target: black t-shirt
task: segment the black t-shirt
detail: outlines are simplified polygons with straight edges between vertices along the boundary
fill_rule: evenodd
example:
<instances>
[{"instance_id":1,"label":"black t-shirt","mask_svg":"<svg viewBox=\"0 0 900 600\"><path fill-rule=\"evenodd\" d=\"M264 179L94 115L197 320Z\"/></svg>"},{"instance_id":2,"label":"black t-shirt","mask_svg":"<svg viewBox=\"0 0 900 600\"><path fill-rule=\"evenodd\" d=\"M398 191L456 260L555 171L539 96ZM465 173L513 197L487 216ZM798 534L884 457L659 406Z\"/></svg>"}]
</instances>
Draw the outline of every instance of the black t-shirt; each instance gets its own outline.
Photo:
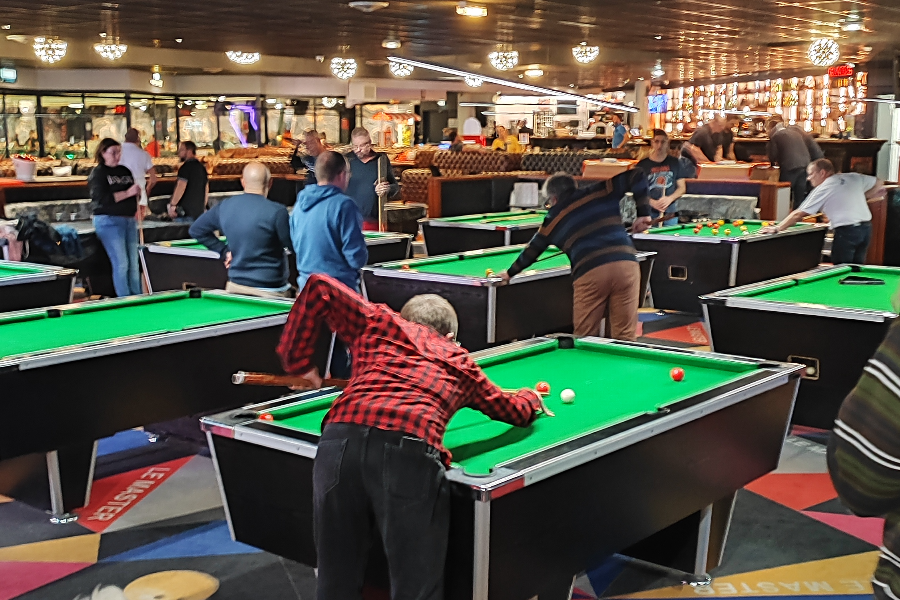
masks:
<instances>
[{"instance_id":1,"label":"black t-shirt","mask_svg":"<svg viewBox=\"0 0 900 600\"><path fill-rule=\"evenodd\" d=\"M206 190L208 175L205 166L195 157L184 162L178 170L177 178L187 182L184 193L179 203L186 216L196 219L205 212Z\"/></svg>"},{"instance_id":2,"label":"black t-shirt","mask_svg":"<svg viewBox=\"0 0 900 600\"><path fill-rule=\"evenodd\" d=\"M679 160L671 156L666 156L662 162L656 162L647 157L636 164L636 168L643 170L646 175L648 183L648 193L652 199L658 199L665 195L669 195L675 192L677 180L684 178Z\"/></svg>"},{"instance_id":3,"label":"black t-shirt","mask_svg":"<svg viewBox=\"0 0 900 600\"><path fill-rule=\"evenodd\" d=\"M722 145L723 158L727 158L728 151L732 144L734 136L732 131L730 128L726 128L721 132L713 135L717 146Z\"/></svg>"},{"instance_id":4,"label":"black t-shirt","mask_svg":"<svg viewBox=\"0 0 900 600\"><path fill-rule=\"evenodd\" d=\"M136 195L118 202L113 198L115 193L126 190L135 184L131 171L122 164L112 168L105 165L98 165L91 171L88 181L89 192L91 200L91 208L94 215L125 216L134 217L137 210L137 199Z\"/></svg>"},{"instance_id":5,"label":"black t-shirt","mask_svg":"<svg viewBox=\"0 0 900 600\"><path fill-rule=\"evenodd\" d=\"M708 125L703 125L694 132L689 141L692 145L699 147L709 161L714 161L719 139L718 141ZM682 154L687 156L693 160L693 156L686 152Z\"/></svg>"}]
</instances>

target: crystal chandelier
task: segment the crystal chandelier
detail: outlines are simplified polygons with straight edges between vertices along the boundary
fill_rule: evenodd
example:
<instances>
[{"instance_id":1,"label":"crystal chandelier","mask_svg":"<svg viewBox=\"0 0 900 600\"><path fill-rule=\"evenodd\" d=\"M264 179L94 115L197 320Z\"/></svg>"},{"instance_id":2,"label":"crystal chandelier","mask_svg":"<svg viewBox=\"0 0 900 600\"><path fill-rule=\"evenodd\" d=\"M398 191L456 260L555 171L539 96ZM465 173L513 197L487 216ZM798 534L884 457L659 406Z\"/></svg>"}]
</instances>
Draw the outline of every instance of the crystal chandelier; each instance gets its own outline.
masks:
<instances>
[{"instance_id":1,"label":"crystal chandelier","mask_svg":"<svg viewBox=\"0 0 900 600\"><path fill-rule=\"evenodd\" d=\"M390 72L396 77L401 78L407 77L413 73L414 69L412 66L402 63L391 61L389 65Z\"/></svg>"},{"instance_id":2,"label":"crystal chandelier","mask_svg":"<svg viewBox=\"0 0 900 600\"><path fill-rule=\"evenodd\" d=\"M357 66L355 59L351 58L346 58L336 57L331 60L331 71L337 78L346 80L351 78L356 74Z\"/></svg>"},{"instance_id":3,"label":"crystal chandelier","mask_svg":"<svg viewBox=\"0 0 900 600\"><path fill-rule=\"evenodd\" d=\"M840 59L840 49L837 42L828 38L819 38L814 40L809 47L807 54L809 59L814 65L819 66L826 67L834 65Z\"/></svg>"},{"instance_id":4,"label":"crystal chandelier","mask_svg":"<svg viewBox=\"0 0 900 600\"><path fill-rule=\"evenodd\" d=\"M338 99L334 97L323 97L321 101L322 101L322 105L326 108L332 108L337 105Z\"/></svg>"},{"instance_id":5,"label":"crystal chandelier","mask_svg":"<svg viewBox=\"0 0 900 600\"><path fill-rule=\"evenodd\" d=\"M34 38L33 47L36 56L43 62L51 64L59 61L66 55L67 49L67 42L63 40L53 37L47 37L42 36Z\"/></svg>"},{"instance_id":6,"label":"crystal chandelier","mask_svg":"<svg viewBox=\"0 0 900 600\"><path fill-rule=\"evenodd\" d=\"M127 51L127 44L120 44L118 38L114 38L112 42L96 43L93 47L96 52L103 58L112 61L120 59Z\"/></svg>"},{"instance_id":7,"label":"crystal chandelier","mask_svg":"<svg viewBox=\"0 0 900 600\"><path fill-rule=\"evenodd\" d=\"M517 51L497 51L489 53L488 57L491 64L495 69L503 71L509 70L513 68L518 64L519 56Z\"/></svg>"},{"instance_id":8,"label":"crystal chandelier","mask_svg":"<svg viewBox=\"0 0 900 600\"><path fill-rule=\"evenodd\" d=\"M469 75L464 78L465 83L469 86L474 88L481 87L483 83L483 81L481 78Z\"/></svg>"},{"instance_id":9,"label":"crystal chandelier","mask_svg":"<svg viewBox=\"0 0 900 600\"><path fill-rule=\"evenodd\" d=\"M587 42L583 41L579 45L572 48L572 53L576 61L582 64L588 64L594 61L599 55L599 46L588 46Z\"/></svg>"},{"instance_id":10,"label":"crystal chandelier","mask_svg":"<svg viewBox=\"0 0 900 600\"><path fill-rule=\"evenodd\" d=\"M252 64L258 62L261 56L259 52L226 51L226 55L228 59L237 64L246 65Z\"/></svg>"}]
</instances>

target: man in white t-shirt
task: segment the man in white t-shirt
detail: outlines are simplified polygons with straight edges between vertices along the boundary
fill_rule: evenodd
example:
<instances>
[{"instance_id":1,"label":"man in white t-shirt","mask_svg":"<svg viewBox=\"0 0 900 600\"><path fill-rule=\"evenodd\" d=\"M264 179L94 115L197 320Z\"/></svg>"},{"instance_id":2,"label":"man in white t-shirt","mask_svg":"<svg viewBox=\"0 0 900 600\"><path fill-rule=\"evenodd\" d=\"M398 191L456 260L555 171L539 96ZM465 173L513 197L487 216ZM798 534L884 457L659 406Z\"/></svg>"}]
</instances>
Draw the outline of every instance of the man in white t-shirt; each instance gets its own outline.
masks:
<instances>
[{"instance_id":1,"label":"man in white t-shirt","mask_svg":"<svg viewBox=\"0 0 900 600\"><path fill-rule=\"evenodd\" d=\"M157 175L151 157L140 145L139 133L134 127L126 131L125 142L121 148L120 165L126 166L132 173L134 180L141 188L142 192L139 203L144 211L148 204L148 194L157 182Z\"/></svg>"},{"instance_id":2,"label":"man in white t-shirt","mask_svg":"<svg viewBox=\"0 0 900 600\"><path fill-rule=\"evenodd\" d=\"M810 215L822 213L829 219L829 228L835 233L832 248L832 261L834 265L847 263L864 264L871 237L871 214L866 201L885 195L884 182L876 177L854 173L836 173L830 160L822 158L810 163L807 168L808 179L814 188L801 205L776 226L763 229L761 233L777 233L785 230Z\"/></svg>"}]
</instances>

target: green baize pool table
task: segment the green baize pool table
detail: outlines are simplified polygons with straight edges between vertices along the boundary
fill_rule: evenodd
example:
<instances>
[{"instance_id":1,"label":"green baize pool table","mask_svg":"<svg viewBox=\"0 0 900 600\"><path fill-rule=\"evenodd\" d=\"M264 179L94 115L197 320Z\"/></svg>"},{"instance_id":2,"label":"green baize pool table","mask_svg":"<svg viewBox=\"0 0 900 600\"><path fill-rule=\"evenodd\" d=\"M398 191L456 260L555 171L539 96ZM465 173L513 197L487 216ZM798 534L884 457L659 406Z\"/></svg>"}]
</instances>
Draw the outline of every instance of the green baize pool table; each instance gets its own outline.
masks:
<instances>
[{"instance_id":1,"label":"green baize pool table","mask_svg":"<svg viewBox=\"0 0 900 600\"><path fill-rule=\"evenodd\" d=\"M567 336L556 339L538 338L472 354L492 381L504 388L530 387L543 380L552 386L547 403L557 417L540 416L530 427L516 428L464 407L452 418L443 441L454 457L447 475L452 487L451 536L446 576L447 598L495 598L565 597L574 575L597 564L604 556L630 548L635 553L696 574L698 582L720 557L734 492L777 466L799 379L797 366L589 338L574 340ZM312 464L323 418L338 392L324 389L202 418L217 466L231 530L236 540L312 565L316 563L312 534ZM577 392L574 404L562 404L558 393L567 387ZM677 365L686 371L684 382L674 382L668 372ZM370 562L384 561L375 553ZM266 412L273 420L259 419Z\"/></svg>"}]
</instances>

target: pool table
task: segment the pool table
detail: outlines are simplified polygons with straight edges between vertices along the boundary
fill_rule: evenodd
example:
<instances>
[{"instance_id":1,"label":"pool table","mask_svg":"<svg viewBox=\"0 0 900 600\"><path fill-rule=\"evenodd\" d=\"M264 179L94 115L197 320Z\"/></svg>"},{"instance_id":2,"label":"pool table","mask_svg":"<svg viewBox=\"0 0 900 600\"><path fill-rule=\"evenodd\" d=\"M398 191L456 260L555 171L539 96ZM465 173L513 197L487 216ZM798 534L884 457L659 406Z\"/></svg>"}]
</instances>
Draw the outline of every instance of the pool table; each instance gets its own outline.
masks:
<instances>
[{"instance_id":1,"label":"pool table","mask_svg":"<svg viewBox=\"0 0 900 600\"><path fill-rule=\"evenodd\" d=\"M504 388L529 387L544 379L552 387L547 402L557 416L541 416L529 427L517 429L465 407L452 418L443 440L454 459L446 475L451 485L451 525L446 578L446 598L523 600L567 598L573 575L598 564L605 556L621 551L696 575L690 581L705 581L704 574L720 560L735 491L777 467L799 379L799 366L600 339L561 337L557 339L536 338L472 354L492 381ZM212 452L232 535L237 540L312 566L317 564L312 533L312 467L323 418L337 394L332 387L202 418ZM569 386L577 393L574 404L562 404L558 392ZM668 371L676 365L686 370L683 382L672 381ZM384 564L376 549L369 564ZM257 418L270 412L273 421Z\"/></svg>"},{"instance_id":2,"label":"pool table","mask_svg":"<svg viewBox=\"0 0 900 600\"><path fill-rule=\"evenodd\" d=\"M148 244L140 248L140 256L143 269L147 275L148 285L151 292L171 290L181 290L193 287L208 289L224 289L227 282L227 271L218 254L192 239L186 239ZM406 259L410 254L412 235L387 232L371 232L364 232L369 253L369 264ZM287 255L291 283L295 284L297 278L295 261L293 253L288 251Z\"/></svg>"},{"instance_id":3,"label":"pool table","mask_svg":"<svg viewBox=\"0 0 900 600\"><path fill-rule=\"evenodd\" d=\"M529 242L544 220L547 210L529 210L514 212L490 213L452 217L424 219L419 222L428 254L432 256L525 243Z\"/></svg>"},{"instance_id":4,"label":"pool table","mask_svg":"<svg viewBox=\"0 0 900 600\"><path fill-rule=\"evenodd\" d=\"M480 350L496 344L551 333L567 333L572 331L572 283L568 258L555 247L550 247L532 267L512 279L509 285L503 285L498 275L509 267L524 248L525 244L387 263L362 268L362 293L371 301L385 304L398 311L414 295L433 293L441 295L452 304L460 318L458 341L470 351ZM653 264L654 253L638 253L641 275L642 298L645 295ZM487 275L486 270L491 269L493 274Z\"/></svg>"},{"instance_id":5,"label":"pool table","mask_svg":"<svg viewBox=\"0 0 900 600\"><path fill-rule=\"evenodd\" d=\"M77 270L46 265L0 260L0 312L15 311L67 303L71 303L75 278Z\"/></svg>"},{"instance_id":6,"label":"pool table","mask_svg":"<svg viewBox=\"0 0 900 600\"><path fill-rule=\"evenodd\" d=\"M218 292L194 290L98 301L0 315L0 407L10 417L0 420L0 493L52 511L57 521L88 502L97 440L126 429L265 399L264 390L231 386L230 375L240 369L271 371L281 368L275 349L292 303L286 300L255 299Z\"/></svg>"},{"instance_id":7,"label":"pool table","mask_svg":"<svg viewBox=\"0 0 900 600\"><path fill-rule=\"evenodd\" d=\"M724 161L717 163L705 163L701 164L696 178L703 180L760 180L778 182L780 171L778 167L771 167L769 163Z\"/></svg>"},{"instance_id":8,"label":"pool table","mask_svg":"<svg viewBox=\"0 0 900 600\"><path fill-rule=\"evenodd\" d=\"M701 298L712 345L714 351L805 364L794 417L794 423L831 430L841 403L859 379L866 364L882 341L888 329L898 315L898 308L892 304L892 297L900 286L900 268L846 265L820 268L808 272L711 294ZM848 285L840 282L849 276L864 277L884 282L878 285Z\"/></svg>"},{"instance_id":9,"label":"pool table","mask_svg":"<svg viewBox=\"0 0 900 600\"><path fill-rule=\"evenodd\" d=\"M759 234L764 220L724 220L716 235L711 227L703 226L698 234L694 232L697 225L711 221L654 228L632 237L637 250L657 252L655 268L651 276L651 285L654 308L694 313L701 313L698 296L730 288L813 269L819 264L827 226L822 224L799 223L780 234ZM731 228L731 235L724 235L727 228ZM747 227L747 235L739 227Z\"/></svg>"}]
</instances>

